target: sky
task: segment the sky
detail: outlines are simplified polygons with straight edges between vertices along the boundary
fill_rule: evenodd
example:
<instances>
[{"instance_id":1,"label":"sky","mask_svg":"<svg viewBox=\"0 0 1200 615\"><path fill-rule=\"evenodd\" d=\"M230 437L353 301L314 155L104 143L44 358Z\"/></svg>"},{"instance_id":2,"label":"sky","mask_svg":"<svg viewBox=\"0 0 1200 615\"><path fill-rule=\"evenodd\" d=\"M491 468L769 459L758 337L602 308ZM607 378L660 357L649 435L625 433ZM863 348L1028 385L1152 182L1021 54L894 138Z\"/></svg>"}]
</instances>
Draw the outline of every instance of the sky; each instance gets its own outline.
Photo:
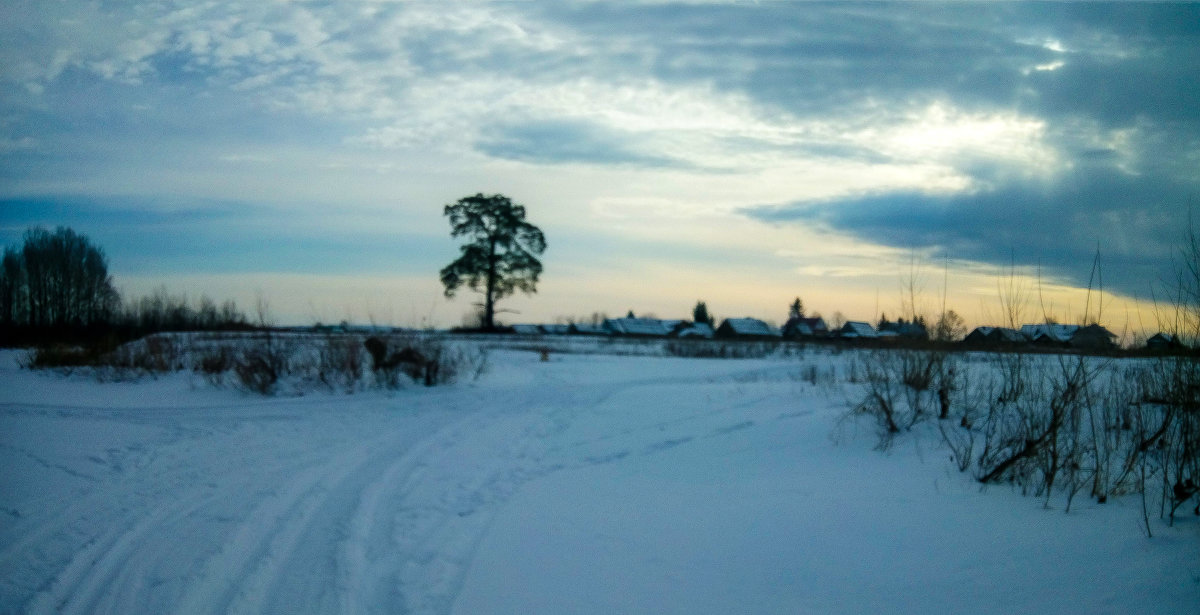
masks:
<instances>
[{"instance_id":1,"label":"sky","mask_svg":"<svg viewBox=\"0 0 1200 615\"><path fill-rule=\"evenodd\" d=\"M1022 297L1021 321L1098 319L1116 332L1154 330L1153 304L1165 298L1200 185L1200 4L954 3L195 2L10 0L0 5L0 245L16 246L30 226L70 226L104 249L116 284L127 297L165 289L251 305L261 297L281 324L349 321L412 326L458 326L478 296L444 297L437 273L459 253L441 209L465 195L501 193L522 204L548 241L538 293L502 301L506 322L541 322L602 312L687 317L699 299L715 314L783 321L794 296L811 312L862 320L952 308L973 324L1005 324L1004 295Z\"/></svg>"}]
</instances>

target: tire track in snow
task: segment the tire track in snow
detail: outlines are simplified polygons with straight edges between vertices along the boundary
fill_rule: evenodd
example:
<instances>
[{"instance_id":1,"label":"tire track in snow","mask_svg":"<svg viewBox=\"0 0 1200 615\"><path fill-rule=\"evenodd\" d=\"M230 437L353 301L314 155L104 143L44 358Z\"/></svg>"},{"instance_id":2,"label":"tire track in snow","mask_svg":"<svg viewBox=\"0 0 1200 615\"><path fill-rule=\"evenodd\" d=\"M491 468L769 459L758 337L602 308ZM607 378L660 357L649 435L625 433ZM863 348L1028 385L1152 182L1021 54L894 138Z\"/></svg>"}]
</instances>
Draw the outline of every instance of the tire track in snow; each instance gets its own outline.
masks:
<instances>
[{"instance_id":1,"label":"tire track in snow","mask_svg":"<svg viewBox=\"0 0 1200 615\"><path fill-rule=\"evenodd\" d=\"M449 612L477 548L499 507L528 481L563 467L547 458L547 440L566 425L561 415L576 410L580 396L556 394L551 402L524 409L520 393L504 395L499 400L494 393L480 403L501 409L472 415L445 428L395 460L372 485L362 491L339 557L341 597L340 612L384 612L417 614Z\"/></svg>"},{"instance_id":2,"label":"tire track in snow","mask_svg":"<svg viewBox=\"0 0 1200 615\"><path fill-rule=\"evenodd\" d=\"M204 467L206 443L184 442L173 465L153 467L120 489L102 489L101 500L82 503L80 508L38 528L41 538L63 536L62 540L82 543L25 606L32 613L153 612L259 612L286 571L281 568L291 552L315 533L327 532L334 521L313 525L332 494L368 480L371 472L363 470L372 459L389 458L427 430L451 419L435 413L432 419L400 422L401 430L357 441L371 426L349 431L349 443L331 450L320 447L294 459L263 460L264 454L235 458L225 465L225 472L255 472L251 464L260 460L269 465L257 478L277 481L272 492L254 493L255 480L230 480L218 489L196 488L196 466ZM156 598L161 610L148 605L148 594L162 594L159 567L164 563L176 567L175 596ZM192 552L172 546L171 536L186 542L197 527L206 528L213 545L196 544ZM218 532L202 517L219 518L226 509L224 525L234 524L228 532ZM88 517L96 519L103 530L94 533L78 529ZM253 431L239 439L219 443L227 449L253 439ZM21 549L6 549L6 558L19 557ZM127 506L107 500L128 498ZM335 510L327 518L336 520L339 512ZM170 561L172 555L186 558L182 561Z\"/></svg>"},{"instance_id":3,"label":"tire track in snow","mask_svg":"<svg viewBox=\"0 0 1200 615\"><path fill-rule=\"evenodd\" d=\"M205 497L194 496L151 512L149 516L136 520L124 520L118 528L110 530L90 539L69 561L47 587L34 596L29 606L29 613L87 613L102 612L99 606L103 591L120 591L120 586L114 583L117 576L127 569L128 562L147 540L157 538L159 529L171 519L182 518L197 508Z\"/></svg>"}]
</instances>

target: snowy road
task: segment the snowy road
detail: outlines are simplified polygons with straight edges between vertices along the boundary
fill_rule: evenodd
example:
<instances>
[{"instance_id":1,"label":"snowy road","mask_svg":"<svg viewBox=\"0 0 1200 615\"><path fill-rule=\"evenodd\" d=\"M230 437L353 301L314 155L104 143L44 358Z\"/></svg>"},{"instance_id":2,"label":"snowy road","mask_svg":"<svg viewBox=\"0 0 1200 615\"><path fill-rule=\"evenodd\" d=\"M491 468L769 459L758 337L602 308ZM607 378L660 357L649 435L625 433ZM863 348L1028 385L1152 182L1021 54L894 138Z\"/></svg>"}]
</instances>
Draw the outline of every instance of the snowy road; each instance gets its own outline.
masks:
<instances>
[{"instance_id":1,"label":"snowy road","mask_svg":"<svg viewBox=\"0 0 1200 615\"><path fill-rule=\"evenodd\" d=\"M1149 549L1133 518L1118 506L1057 515L1012 494L983 494L946 468L932 441L891 457L872 452L867 434L845 433L841 446L830 441L843 398L829 387L802 382L796 360L710 361L634 357L568 356L541 364L534 353L498 353L481 382L439 389L268 400L192 383L188 375L120 385L16 370L9 355L0 365L0 613L294 613L931 612L1122 612L1137 605L1140 611L1170 613L1200 602L1195 527L1168 532ZM834 376L840 358L813 358ZM1158 598L1148 605L1136 597L1149 591Z\"/></svg>"}]
</instances>

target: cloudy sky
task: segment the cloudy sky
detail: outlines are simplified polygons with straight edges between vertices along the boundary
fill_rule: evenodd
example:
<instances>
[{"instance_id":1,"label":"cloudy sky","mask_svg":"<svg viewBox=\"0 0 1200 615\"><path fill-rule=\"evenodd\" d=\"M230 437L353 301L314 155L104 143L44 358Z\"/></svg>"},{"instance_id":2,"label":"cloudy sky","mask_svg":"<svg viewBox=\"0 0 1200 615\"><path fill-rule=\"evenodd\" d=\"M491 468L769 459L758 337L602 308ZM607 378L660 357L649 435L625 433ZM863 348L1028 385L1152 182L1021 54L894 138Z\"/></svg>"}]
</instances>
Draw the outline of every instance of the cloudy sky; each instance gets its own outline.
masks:
<instances>
[{"instance_id":1,"label":"cloudy sky","mask_svg":"<svg viewBox=\"0 0 1200 615\"><path fill-rule=\"evenodd\" d=\"M936 312L944 301L974 324L999 320L998 290L1014 270L1029 300L1027 319L1075 320L1099 303L1111 328L1154 326L1136 315L1165 277L1200 190L1200 4L665 3L199 2L9 0L0 7L0 243L16 246L30 225L69 225L106 249L117 284L129 295L157 288L249 302L261 294L281 322L377 321L457 325L474 298L443 299L436 272L457 255L441 206L471 193L502 193L525 205L549 243L538 295L507 300L509 322L629 310L682 318L700 298L719 316L754 315L779 321L797 294L811 310L866 320L900 312L904 290L915 280L923 311Z\"/></svg>"}]
</instances>

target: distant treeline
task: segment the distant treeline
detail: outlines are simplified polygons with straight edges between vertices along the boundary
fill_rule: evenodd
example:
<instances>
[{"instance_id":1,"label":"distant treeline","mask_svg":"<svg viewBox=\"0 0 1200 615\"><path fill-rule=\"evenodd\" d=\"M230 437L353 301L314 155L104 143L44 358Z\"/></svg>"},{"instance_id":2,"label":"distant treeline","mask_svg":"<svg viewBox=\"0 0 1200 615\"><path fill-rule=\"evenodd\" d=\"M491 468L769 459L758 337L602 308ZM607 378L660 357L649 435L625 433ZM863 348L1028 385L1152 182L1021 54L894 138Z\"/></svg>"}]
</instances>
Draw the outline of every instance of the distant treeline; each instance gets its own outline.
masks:
<instances>
[{"instance_id":1,"label":"distant treeline","mask_svg":"<svg viewBox=\"0 0 1200 615\"><path fill-rule=\"evenodd\" d=\"M204 295L194 303L185 296L171 296L164 287L150 296L123 301L113 284L104 252L85 236L65 227L58 227L54 232L39 228L27 230L21 247L9 247L4 250L0 275L0 346L19 346L57 342L91 342L106 338L115 340L130 339L161 331L206 330L250 328L245 314L231 300L219 305Z\"/></svg>"}]
</instances>

